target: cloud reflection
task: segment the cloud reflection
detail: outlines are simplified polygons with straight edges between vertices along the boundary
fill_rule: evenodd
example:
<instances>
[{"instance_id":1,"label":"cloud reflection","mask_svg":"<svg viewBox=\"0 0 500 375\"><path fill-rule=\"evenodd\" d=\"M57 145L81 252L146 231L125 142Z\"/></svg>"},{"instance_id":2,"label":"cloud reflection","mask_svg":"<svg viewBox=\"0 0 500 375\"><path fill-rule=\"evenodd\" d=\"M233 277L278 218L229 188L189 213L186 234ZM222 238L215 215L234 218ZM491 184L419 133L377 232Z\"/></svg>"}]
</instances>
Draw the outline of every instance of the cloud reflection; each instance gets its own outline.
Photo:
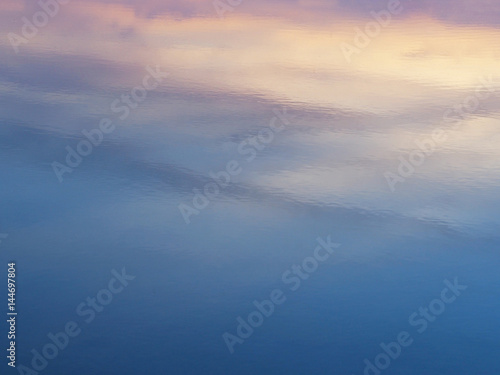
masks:
<instances>
[{"instance_id":1,"label":"cloud reflection","mask_svg":"<svg viewBox=\"0 0 500 375\"><path fill-rule=\"evenodd\" d=\"M490 144L499 110L498 100L483 102L481 111L454 131L449 143L431 160L413 186L397 197L387 195L381 172L409 149L416 138L427 134L440 124L444 110L458 103L476 87L481 76L496 74L500 51L499 6L493 1L430 2L416 1L405 3L405 12L378 36L363 53L347 63L339 47L342 42L352 42L356 27L364 27L371 10L385 8L385 1L269 1L244 2L224 19L218 17L210 2L200 1L157 1L95 1L71 3L16 57L6 39L1 40L0 49L5 58L0 71L0 92L6 117L23 123L35 123L19 105L6 105L14 99L36 109L39 117L48 116L36 126L65 133L78 131L109 111L109 103L124 90L136 85L146 65L157 64L170 72L169 82L150 98L139 120L171 139L190 139L218 158L214 145L227 144L230 149L237 144L230 139L242 137L256 127L252 112L266 103L285 105L298 113L304 122L294 126L264 161L255 164L255 171L244 178L246 184L270 190L276 189L298 201L319 205L342 204L372 209L416 213L422 198L430 201L428 188L436 184L448 189L448 175L442 172L444 167L458 170L467 183L465 188L454 187L452 194L457 200L481 182L487 196L496 194L497 167L479 167L500 154ZM158 159L201 173L209 169L197 146L185 145L181 151L166 139L154 154ZM20 25L11 21L36 12L36 4L22 6L15 0L5 0L0 13L2 32L15 31ZM452 220L440 210L424 212ZM166 143L177 152L162 151ZM49 116L55 107L59 116Z\"/></svg>"}]
</instances>

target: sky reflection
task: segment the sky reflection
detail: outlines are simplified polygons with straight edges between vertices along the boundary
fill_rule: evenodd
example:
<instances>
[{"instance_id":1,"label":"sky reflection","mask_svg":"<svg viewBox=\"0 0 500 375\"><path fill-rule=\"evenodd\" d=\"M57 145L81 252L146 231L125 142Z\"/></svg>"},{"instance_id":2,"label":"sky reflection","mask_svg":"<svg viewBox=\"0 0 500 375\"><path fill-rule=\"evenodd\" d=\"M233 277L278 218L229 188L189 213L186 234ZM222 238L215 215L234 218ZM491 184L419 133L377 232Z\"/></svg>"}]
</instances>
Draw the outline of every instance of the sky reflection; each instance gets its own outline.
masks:
<instances>
[{"instance_id":1,"label":"sky reflection","mask_svg":"<svg viewBox=\"0 0 500 375\"><path fill-rule=\"evenodd\" d=\"M66 138L108 115L110 102L141 81L146 65L159 65L170 74L168 82L150 97L145 108L138 109L142 123L155 128L154 133L165 137L155 157L204 174L210 168L200 156L198 145L209 151L219 143L234 153L237 143L230 140L251 133L256 124L251 113L258 110L265 117L264 105L284 105L299 118L273 146L271 160L256 162L251 172L242 177L245 183L278 190L300 201L324 204L359 206L374 210L390 209L399 214L458 222L471 219L456 216L447 205L440 210L424 208L434 198L428 188L437 186L447 191L450 199L463 200L470 189L480 188L482 198L473 198L472 205L497 194L498 169L486 161L499 157L494 143L499 107L498 94L483 101L479 110L466 118L459 128L450 129L450 138L397 194L390 194L383 178L384 171L396 168L399 156L412 151L416 139L428 136L435 128L443 126L443 114L476 90L484 79L492 80L492 90L500 89L497 72L500 36L494 17L499 15L494 2L403 2L404 11L349 63L340 49L342 42L352 43L357 27L363 28L370 19L370 11L385 9L387 2L349 1L301 1L294 5L287 2L244 2L220 19L207 2L144 1L138 2L91 1L64 6L58 15L15 55L6 38L2 40L4 63L0 69L4 117ZM2 4L2 28L5 32L19 29L19 19L36 11L38 7L9 0ZM133 132L112 135L126 141L129 156L139 135ZM449 185L451 172L460 174L462 183ZM486 207L480 214L484 219L497 221ZM181 149L175 152L179 139L186 140ZM213 158L225 159L214 149ZM220 122L219 112L227 118ZM185 113L191 113L190 119L183 118Z\"/></svg>"},{"instance_id":2,"label":"sky reflection","mask_svg":"<svg viewBox=\"0 0 500 375\"><path fill-rule=\"evenodd\" d=\"M496 297L500 181L498 124L500 113L500 4L494 0L401 1L403 10L348 61L341 45L355 43L357 31L373 21L372 13L386 10L388 0L244 0L220 17L211 0L94 0L69 2L15 53L8 33L22 34L23 17L32 18L40 9L37 1L3 0L0 8L0 153L1 233L8 232L9 253L0 248L0 260L14 254L23 266L25 286L21 362L29 363L30 348L40 346L48 333L70 318L81 298L102 287L109 270L126 265L138 280L89 330L52 364L49 374L132 374L151 373L214 374L361 374L363 361L379 342L401 329L408 314L440 290L443 278L457 275L472 287L435 330L431 330L391 370L403 375L475 373L498 373ZM255 299L267 297L284 270L305 257L317 237L329 234L343 247L285 308L232 358L220 336ZM223 170L234 159L243 171L187 226L178 205L192 203L194 192L212 181L210 173ZM116 128L60 183L52 168L54 161L64 162L69 148L85 139L81 132L96 129L103 118L112 118ZM122 120L111 105L142 83L146 74L157 67L170 75ZM394 173L440 130L446 135L418 167L392 189L386 173ZM269 126L277 110L287 112L285 127L250 160L240 146Z\"/></svg>"}]
</instances>

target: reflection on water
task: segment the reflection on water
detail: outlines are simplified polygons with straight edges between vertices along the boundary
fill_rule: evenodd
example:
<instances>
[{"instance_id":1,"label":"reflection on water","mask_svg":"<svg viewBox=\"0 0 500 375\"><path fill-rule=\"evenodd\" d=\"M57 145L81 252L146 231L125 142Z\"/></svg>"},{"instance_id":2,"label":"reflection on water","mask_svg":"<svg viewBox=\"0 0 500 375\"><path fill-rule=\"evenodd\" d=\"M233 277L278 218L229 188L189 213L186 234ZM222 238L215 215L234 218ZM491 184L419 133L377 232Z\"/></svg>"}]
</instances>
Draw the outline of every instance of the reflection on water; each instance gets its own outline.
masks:
<instances>
[{"instance_id":1,"label":"reflection on water","mask_svg":"<svg viewBox=\"0 0 500 375\"><path fill-rule=\"evenodd\" d=\"M105 286L111 269L126 268L138 278L50 364L45 373L99 374L174 373L192 374L221 373L249 374L364 373L364 359L377 356L380 342L392 341L400 331L409 329L408 316L440 294L444 280L457 277L470 288L387 369L386 373L419 374L494 373L500 369L493 353L498 350L495 289L500 199L498 135L499 103L500 8L494 1L400 1L401 12L388 13L388 1L244 1L239 5L196 1L93 1L70 3L52 8L44 26L39 4L5 0L1 6L0 75L0 147L3 212L0 233L9 233L0 257L18 260L21 290L18 304L24 315L18 341L18 363L30 364L32 348L42 348L47 336L75 317L75 306ZM252 312L252 301L268 298L271 290L282 287L281 274L310 255L317 237L329 236L342 245L255 333L230 356L221 334L235 330L237 317ZM372 36L364 34L376 13L391 16ZM61 184L54 170L54 161L63 172ZM344 44L356 50L346 58Z\"/></svg>"}]
</instances>

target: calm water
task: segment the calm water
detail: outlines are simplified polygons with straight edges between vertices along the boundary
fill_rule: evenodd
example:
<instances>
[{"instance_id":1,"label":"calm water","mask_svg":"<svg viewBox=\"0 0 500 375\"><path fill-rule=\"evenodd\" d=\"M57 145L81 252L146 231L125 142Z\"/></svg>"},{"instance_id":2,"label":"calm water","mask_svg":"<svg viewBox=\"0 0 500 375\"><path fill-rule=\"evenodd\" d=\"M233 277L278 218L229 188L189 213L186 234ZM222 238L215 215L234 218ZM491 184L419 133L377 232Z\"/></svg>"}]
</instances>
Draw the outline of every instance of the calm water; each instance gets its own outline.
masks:
<instances>
[{"instance_id":1,"label":"calm water","mask_svg":"<svg viewBox=\"0 0 500 375\"><path fill-rule=\"evenodd\" d=\"M41 9L37 3L3 0L0 6L0 135L1 185L0 258L2 279L6 278L8 260L17 262L17 371L1 361L2 374L35 374L19 367L41 366L40 374L259 374L420 375L493 374L500 373L499 267L500 181L499 154L500 80L500 4L494 1L367 1L263 1L221 2L158 0L89 0ZM35 354L52 355L49 334L63 331L71 320L82 330L48 361ZM267 300L277 288L282 301L260 314L253 302ZM409 343L387 356L380 345L395 341L407 331ZM123 269L133 277L119 294L109 283ZM341 245L316 251L318 237ZM3 322L1 340L5 358L8 325ZM455 281L468 289L449 289ZM255 327L249 338L249 313ZM97 308L86 299L98 296Z\"/></svg>"}]
</instances>

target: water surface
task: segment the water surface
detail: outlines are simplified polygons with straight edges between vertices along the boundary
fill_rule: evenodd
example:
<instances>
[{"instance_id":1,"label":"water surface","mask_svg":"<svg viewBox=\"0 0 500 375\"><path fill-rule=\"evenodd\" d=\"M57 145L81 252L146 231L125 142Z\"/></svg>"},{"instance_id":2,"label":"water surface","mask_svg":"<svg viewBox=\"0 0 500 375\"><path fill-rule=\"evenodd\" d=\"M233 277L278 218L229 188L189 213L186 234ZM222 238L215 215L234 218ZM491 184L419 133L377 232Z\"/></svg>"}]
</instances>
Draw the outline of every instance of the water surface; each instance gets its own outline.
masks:
<instances>
[{"instance_id":1,"label":"water surface","mask_svg":"<svg viewBox=\"0 0 500 375\"><path fill-rule=\"evenodd\" d=\"M410 332L414 341L380 373L413 375L490 374L499 373L498 270L500 169L498 163L500 8L494 1L404 1L365 46L356 43L357 33L375 20L372 12L387 12L387 1L252 1L216 9L212 2L90 0L62 5L45 26L14 48L11 33L22 36L23 16L30 20L41 10L39 4L4 0L1 6L0 87L1 232L9 235L0 245L1 262L16 260L18 272L18 365L31 366L32 348L40 351L49 341L47 334L61 331L69 320L78 322L82 331L40 374L364 374L366 358L373 362L383 343L394 341L402 330ZM268 299L275 288L283 291L286 299L243 344L236 344L232 355L222 336L226 332L236 335L239 317L246 319L255 308L253 301ZM76 311L77 306L108 286L112 271L124 268L136 278L88 325ZM317 238L328 238L342 245L293 291L282 279L283 273L314 254ZM421 333L409 321L410 315L440 296L447 279L469 286ZM113 128L74 168L67 165L68 148L76 150L88 131L94 133L103 119L110 119ZM238 172L199 210L192 201L229 162ZM153 70L159 73L159 84L138 103L131 94ZM442 139L429 146L437 130ZM346 55L346 44L357 52Z\"/></svg>"}]
</instances>

